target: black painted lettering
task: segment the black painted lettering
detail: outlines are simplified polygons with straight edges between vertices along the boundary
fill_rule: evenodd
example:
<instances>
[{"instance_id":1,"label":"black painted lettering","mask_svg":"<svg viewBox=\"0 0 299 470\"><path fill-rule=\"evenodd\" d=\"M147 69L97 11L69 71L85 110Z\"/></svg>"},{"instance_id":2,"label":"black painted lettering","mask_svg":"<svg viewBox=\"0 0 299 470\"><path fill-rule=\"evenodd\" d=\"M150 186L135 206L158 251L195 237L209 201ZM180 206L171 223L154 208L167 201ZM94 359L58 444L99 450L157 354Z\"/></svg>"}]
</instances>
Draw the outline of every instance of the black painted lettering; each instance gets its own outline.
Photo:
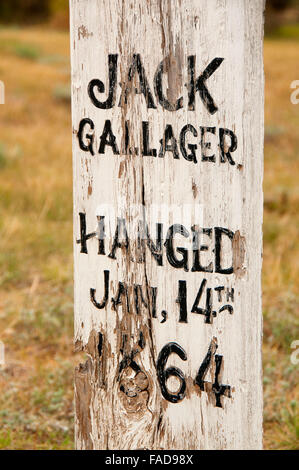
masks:
<instances>
[{"instance_id":1,"label":"black painted lettering","mask_svg":"<svg viewBox=\"0 0 299 470\"><path fill-rule=\"evenodd\" d=\"M225 268L222 267L221 260L221 246L222 236L224 235L228 237L231 241L232 242L234 234L233 232L225 228L220 227L216 227L214 228L215 236L215 272L223 274L229 274L233 273L233 264L229 267Z\"/></svg>"},{"instance_id":2,"label":"black painted lettering","mask_svg":"<svg viewBox=\"0 0 299 470\"><path fill-rule=\"evenodd\" d=\"M145 156L151 156L156 157L157 155L157 150L155 149L151 149L149 146L149 122L147 121L142 121L142 155Z\"/></svg>"},{"instance_id":3,"label":"black painted lettering","mask_svg":"<svg viewBox=\"0 0 299 470\"><path fill-rule=\"evenodd\" d=\"M204 279L202 281L198 292L194 303L192 307L191 312L192 313L200 314L205 316L205 323L210 324L212 323L212 316L215 316L215 312L212 312L212 289L207 287L206 292L206 300L205 307L204 309L198 306L207 282L207 281L208 280Z\"/></svg>"},{"instance_id":4,"label":"black painted lettering","mask_svg":"<svg viewBox=\"0 0 299 470\"><path fill-rule=\"evenodd\" d=\"M180 133L180 149L183 156L187 161L192 161L197 164L196 153L197 145L195 144L188 143L188 150L190 150L190 153L187 153L186 148L186 135L187 131L192 133L194 137L197 137L197 130L190 124L186 124L182 129Z\"/></svg>"},{"instance_id":5,"label":"black painted lettering","mask_svg":"<svg viewBox=\"0 0 299 470\"><path fill-rule=\"evenodd\" d=\"M160 148L159 155L160 158L164 157L167 151L171 151L172 152L175 159L179 159L179 154L177 146L177 141L175 137L174 138L173 130L171 125L167 124L165 128L163 139L160 140L160 144L161 144Z\"/></svg>"},{"instance_id":6,"label":"black painted lettering","mask_svg":"<svg viewBox=\"0 0 299 470\"><path fill-rule=\"evenodd\" d=\"M127 120L126 119L125 124L124 141L122 150L122 154L125 155L132 155L133 153L136 155L138 155L138 151L139 152L137 147L134 148L134 151L130 146L130 138L129 121Z\"/></svg>"},{"instance_id":7,"label":"black painted lettering","mask_svg":"<svg viewBox=\"0 0 299 470\"><path fill-rule=\"evenodd\" d=\"M223 306L219 309L219 313L224 312L222 311L228 310L229 314L233 314L233 306L232 306L228 304Z\"/></svg>"},{"instance_id":8,"label":"black painted lettering","mask_svg":"<svg viewBox=\"0 0 299 470\"><path fill-rule=\"evenodd\" d=\"M163 246L162 248L163 240L163 223L156 223L156 233L155 242L151 239L148 226L145 221L140 221L138 225L138 235L137 233L138 241L138 248L141 253L140 262L145 262L145 242L150 251L158 266L163 266Z\"/></svg>"},{"instance_id":9,"label":"black painted lettering","mask_svg":"<svg viewBox=\"0 0 299 470\"><path fill-rule=\"evenodd\" d=\"M142 286L137 284L135 285L134 286L134 300L136 312L137 316L141 314L141 308L143 304L145 308L148 309L148 304L144 298L142 288Z\"/></svg>"},{"instance_id":10,"label":"black painted lettering","mask_svg":"<svg viewBox=\"0 0 299 470\"><path fill-rule=\"evenodd\" d=\"M96 289L92 288L90 290L90 297L91 301L96 308L98 309L102 309L106 306L109 294L109 270L105 270L104 273L104 297L101 303L97 302L96 298L95 297L96 293Z\"/></svg>"},{"instance_id":11,"label":"black painted lettering","mask_svg":"<svg viewBox=\"0 0 299 470\"><path fill-rule=\"evenodd\" d=\"M111 253L107 256L113 259L116 259L115 253L118 248L125 248L127 251L129 248L129 240L127 231L126 226L126 222L124 218L117 218L117 225L112 246ZM121 233L122 231L124 240L120 242L121 237Z\"/></svg>"},{"instance_id":12,"label":"black painted lettering","mask_svg":"<svg viewBox=\"0 0 299 470\"><path fill-rule=\"evenodd\" d=\"M187 355L183 348L175 342L172 342L165 345L160 352L158 357L157 364L157 373L158 379L161 389L162 394L165 399L173 403L177 403L182 400L185 396L186 392L186 381L184 377L183 373L179 368L172 366L165 369L166 364L171 353L176 353L183 361L187 361ZM169 392L167 385L167 379L172 376L177 377L180 381L180 388L178 392L174 393Z\"/></svg>"},{"instance_id":13,"label":"black painted lettering","mask_svg":"<svg viewBox=\"0 0 299 470\"><path fill-rule=\"evenodd\" d=\"M212 388L215 395L216 401L216 407L218 407L222 408L222 404L221 399L224 395L228 397L231 397L231 386L227 385L220 384L219 382L219 378L221 375L223 356L219 355L215 355L215 362L216 366L214 384L213 382Z\"/></svg>"},{"instance_id":14,"label":"black painted lettering","mask_svg":"<svg viewBox=\"0 0 299 470\"><path fill-rule=\"evenodd\" d=\"M170 59L167 57L160 63L155 74L154 83L155 93L157 97L159 102L164 109L170 111L177 111L183 107L183 97L181 97L174 103L170 103L163 92L163 82L162 78L164 71L168 69L170 65Z\"/></svg>"},{"instance_id":15,"label":"black painted lettering","mask_svg":"<svg viewBox=\"0 0 299 470\"><path fill-rule=\"evenodd\" d=\"M222 291L224 290L224 286L218 286L213 289L217 292L218 296L218 302L221 302L222 300Z\"/></svg>"},{"instance_id":16,"label":"black painted lettering","mask_svg":"<svg viewBox=\"0 0 299 470\"><path fill-rule=\"evenodd\" d=\"M201 127L201 147L202 161L215 162L215 154L209 156L205 154L207 150L211 150L211 142L207 142L205 138L207 133L211 133L215 135L216 131L216 127Z\"/></svg>"},{"instance_id":17,"label":"black painted lettering","mask_svg":"<svg viewBox=\"0 0 299 470\"><path fill-rule=\"evenodd\" d=\"M92 102L97 108L104 109L109 109L113 107L115 103L116 93L117 72L117 68L118 54L108 54L108 63L109 87L109 91L107 99L103 102L99 101L96 97L94 91L96 88L98 93L105 93L105 88L104 83L98 79L91 80L88 86L88 94Z\"/></svg>"},{"instance_id":18,"label":"black painted lettering","mask_svg":"<svg viewBox=\"0 0 299 470\"><path fill-rule=\"evenodd\" d=\"M105 147L109 145L112 149L112 150L115 155L119 155L119 151L116 142L116 138L112 131L111 125L111 121L106 119L102 135L100 137L100 142L99 151L100 155L105 153Z\"/></svg>"},{"instance_id":19,"label":"black painted lettering","mask_svg":"<svg viewBox=\"0 0 299 470\"><path fill-rule=\"evenodd\" d=\"M219 135L220 157L220 161L223 163L227 161L232 165L235 165L235 161L232 159L231 152L234 152L237 148L237 138L236 136L231 130L223 128L219 128ZM225 141L225 136L229 136L230 138L230 145L228 145Z\"/></svg>"},{"instance_id":20,"label":"black painted lettering","mask_svg":"<svg viewBox=\"0 0 299 470\"><path fill-rule=\"evenodd\" d=\"M133 54L132 62L128 70L127 80L123 87L123 91L120 99L119 106L122 106L127 103L128 96L131 92L133 88L133 80L136 73L138 74L140 88L138 89L135 88L135 93L144 95L148 109L149 108L157 109L156 108L153 97L146 76L144 68L142 64L140 54Z\"/></svg>"},{"instance_id":21,"label":"black painted lettering","mask_svg":"<svg viewBox=\"0 0 299 470\"><path fill-rule=\"evenodd\" d=\"M210 114L214 114L218 109L216 105L205 84L208 78L216 71L223 61L223 58L216 58L212 60L200 76L195 80L195 56L188 56L188 73L189 77L188 90L188 106L189 110L195 110L195 94L197 90L203 103L208 110Z\"/></svg>"},{"instance_id":22,"label":"black painted lettering","mask_svg":"<svg viewBox=\"0 0 299 470\"><path fill-rule=\"evenodd\" d=\"M93 145L94 139L94 133L85 133L83 139L83 135L85 128L86 125L89 125L90 129L94 131L94 124L92 120L88 118L85 118L80 121L78 130L77 135L78 140L80 149L86 152L90 151L89 152L93 155L94 155ZM85 138L88 142L88 144L87 145L84 141Z\"/></svg>"},{"instance_id":23,"label":"black painted lettering","mask_svg":"<svg viewBox=\"0 0 299 470\"><path fill-rule=\"evenodd\" d=\"M164 244L166 248L166 252L167 258L170 264L174 267L178 268L182 268L186 271L188 271L188 253L187 249L180 247L176 248L178 253L182 254L182 258L178 259L175 253L173 245L173 239L175 234L180 234L186 238L190 235L188 231L182 224L173 224L168 230L166 240Z\"/></svg>"},{"instance_id":24,"label":"black painted lettering","mask_svg":"<svg viewBox=\"0 0 299 470\"><path fill-rule=\"evenodd\" d=\"M200 256L200 252L209 250L209 245L203 245L199 246L199 234L206 235L211 239L212 235L212 228L202 228L200 231L196 229L196 226L192 226L191 228L193 235L192 239L193 257L193 264L191 270L193 272L213 272L213 263L211 262L206 266L201 266Z\"/></svg>"},{"instance_id":25,"label":"black painted lettering","mask_svg":"<svg viewBox=\"0 0 299 470\"><path fill-rule=\"evenodd\" d=\"M232 302L234 302L234 288L229 289L228 287L226 290L226 299L228 303L231 299Z\"/></svg>"},{"instance_id":26,"label":"black painted lettering","mask_svg":"<svg viewBox=\"0 0 299 470\"><path fill-rule=\"evenodd\" d=\"M81 248L80 253L84 253L86 254L88 253L87 248L87 240L96 236L96 232L92 232L88 234L86 232L86 214L81 212L79 213L80 223L80 239L77 239L76 242L77 244L81 243Z\"/></svg>"},{"instance_id":27,"label":"black painted lettering","mask_svg":"<svg viewBox=\"0 0 299 470\"><path fill-rule=\"evenodd\" d=\"M104 243L106 235L105 234L105 216L97 216L98 226L97 232L97 236L99 241L98 254L101 255L105 255L105 245Z\"/></svg>"},{"instance_id":28,"label":"black painted lettering","mask_svg":"<svg viewBox=\"0 0 299 470\"><path fill-rule=\"evenodd\" d=\"M113 309L116 310L118 305L123 305L123 306L128 313L130 313L130 307L129 302L127 285L123 282L119 282L118 285L118 289L117 293L115 297L111 299L113 305Z\"/></svg>"},{"instance_id":29,"label":"black painted lettering","mask_svg":"<svg viewBox=\"0 0 299 470\"><path fill-rule=\"evenodd\" d=\"M150 287L149 290L150 291L149 295L149 299L151 307L151 312L152 318L157 318L156 306L157 292L157 287Z\"/></svg>"},{"instance_id":30,"label":"black painted lettering","mask_svg":"<svg viewBox=\"0 0 299 470\"><path fill-rule=\"evenodd\" d=\"M188 322L187 317L187 290L186 281L182 280L178 280L178 296L176 300L176 303L178 303L180 307L180 311L179 320L180 323L186 323Z\"/></svg>"}]
</instances>

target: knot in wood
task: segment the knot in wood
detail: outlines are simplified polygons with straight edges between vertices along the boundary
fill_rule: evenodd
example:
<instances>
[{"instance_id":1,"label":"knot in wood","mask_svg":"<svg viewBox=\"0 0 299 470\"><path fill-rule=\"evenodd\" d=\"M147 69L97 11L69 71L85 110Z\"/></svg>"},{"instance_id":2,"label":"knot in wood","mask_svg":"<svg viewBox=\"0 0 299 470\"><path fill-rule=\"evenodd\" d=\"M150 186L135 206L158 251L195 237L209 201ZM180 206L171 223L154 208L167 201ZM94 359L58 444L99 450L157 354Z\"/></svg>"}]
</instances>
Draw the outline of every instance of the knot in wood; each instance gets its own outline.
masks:
<instances>
[{"instance_id":1,"label":"knot in wood","mask_svg":"<svg viewBox=\"0 0 299 470\"><path fill-rule=\"evenodd\" d=\"M143 412L146 410L149 396L148 388L149 386L149 381L147 375L143 371L135 372L131 367L127 367L123 372L120 382L121 401L126 411L130 413Z\"/></svg>"}]
</instances>

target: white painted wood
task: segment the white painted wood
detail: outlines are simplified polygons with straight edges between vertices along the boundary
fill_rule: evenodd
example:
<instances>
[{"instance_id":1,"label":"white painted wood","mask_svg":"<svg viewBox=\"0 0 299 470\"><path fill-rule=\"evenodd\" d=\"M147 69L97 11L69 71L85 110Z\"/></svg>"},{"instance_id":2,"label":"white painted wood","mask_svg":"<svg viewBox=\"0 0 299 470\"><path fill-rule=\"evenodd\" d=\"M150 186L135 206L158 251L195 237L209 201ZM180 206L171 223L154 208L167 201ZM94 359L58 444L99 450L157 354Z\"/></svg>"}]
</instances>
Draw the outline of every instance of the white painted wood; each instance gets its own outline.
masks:
<instances>
[{"instance_id":1,"label":"white painted wood","mask_svg":"<svg viewBox=\"0 0 299 470\"><path fill-rule=\"evenodd\" d=\"M261 298L263 133L263 70L262 53L264 0L127 0L71 0L72 113L73 117L74 213L75 299L75 338L77 349L86 351L90 359L76 369L76 444L78 449L259 449L262 445L262 384L261 348L262 326ZM170 265L163 245L163 266L158 266L147 247L144 264L136 261L136 225L130 233L130 250L116 249L116 259L108 258L113 241L107 230L112 227L112 237L117 217L124 217L128 224L145 217L153 238L156 222L163 222L164 242L168 228L174 223L184 224L190 236L175 235L176 246L188 248L188 271ZM124 147L125 121L129 121L132 148L141 146L141 121L149 121L150 145L158 150L166 124L170 124L177 139L185 124L193 124L199 135L186 134L186 143L197 143L197 163L187 161L180 152L177 160L170 151L163 157L115 154L107 145L104 154L99 154L100 137L106 120L110 120L119 150ZM183 372L186 382L186 396L175 404L163 398L157 377L156 366L160 351L168 342L177 342L184 350L188 360L181 360L176 353L170 355L166 367L176 366ZM215 406L215 395L207 384L202 392L194 380L210 344L218 344L217 354L223 356L222 383L231 385L231 397L221 396L222 407ZM196 56L195 79L216 57L225 59L205 83L218 108L214 115L209 112L196 91L195 110L188 110L188 56ZM140 54L156 109L147 108L144 95L133 92L140 82L136 79L125 106L118 106L121 90L119 83L127 83L127 73L133 54ZM110 109L99 109L92 103L87 91L90 80L99 79L104 83L105 92L94 91L98 100L105 101L108 94L108 54L118 54L116 105ZM201 244L210 246L201 256L203 266L212 262L213 272L192 272L191 225L212 229L211 236L201 236ZM213 309L218 313L208 325L203 315L190 312L203 278L212 289ZM88 233L98 231L97 216L105 216L106 235L105 242L106 255L98 255L99 241L95 236L86 241L87 253L81 253L79 213L85 214ZM150 309L143 306L138 316L134 309L133 284L141 284L145 292L147 286L157 287L157 318L152 318ZM154 89L154 77L159 63L166 58L163 76L163 92L173 104L182 95L184 106L176 111L165 110L158 102ZM234 232L233 242L223 236L221 262L228 267L233 256L233 274L215 273L215 227L222 227ZM231 154L235 165L220 161L219 128L232 129L238 140L237 149ZM90 118L94 124L94 155L79 148L78 133L82 118ZM216 137L208 133L205 142L211 141L216 162L201 160L200 127L216 127ZM187 323L179 322L178 281L187 281ZM129 355L135 350L134 360L143 373L136 374L129 365L117 377L123 356L120 350L124 334L128 340L122 353ZM129 313L125 301L113 311L111 297L116 296L119 280L129 286ZM90 288L96 289L95 297L99 303L104 295L104 270L109 270L109 299L104 309L97 309L90 299ZM218 300L216 286L234 289L234 301ZM215 374L215 359L213 355L211 372L206 373L205 381L212 382ZM167 389L174 392L179 382L172 378L167 381ZM233 306L233 313L218 310L227 303ZM87 145L90 130L87 124L83 140ZM162 310L168 311L167 319L163 324ZM141 331L145 344L138 345ZM200 306L205 306L205 289ZM102 347L98 345L101 333Z\"/></svg>"}]
</instances>

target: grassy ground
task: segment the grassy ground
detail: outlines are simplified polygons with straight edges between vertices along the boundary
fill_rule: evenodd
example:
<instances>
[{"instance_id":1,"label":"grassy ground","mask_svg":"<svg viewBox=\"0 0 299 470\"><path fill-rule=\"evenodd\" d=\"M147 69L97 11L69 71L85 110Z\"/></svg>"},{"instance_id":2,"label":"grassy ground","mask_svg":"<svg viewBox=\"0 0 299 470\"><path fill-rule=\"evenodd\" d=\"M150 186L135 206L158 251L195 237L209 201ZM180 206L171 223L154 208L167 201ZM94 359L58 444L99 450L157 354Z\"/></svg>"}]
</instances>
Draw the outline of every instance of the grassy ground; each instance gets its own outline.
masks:
<instances>
[{"instance_id":1,"label":"grassy ground","mask_svg":"<svg viewBox=\"0 0 299 470\"><path fill-rule=\"evenodd\" d=\"M6 366L0 370L0 449L73 449L73 368L79 359L72 354L72 211L71 132L70 119L68 37L66 33L32 29L0 29L0 79L6 83L6 105L0 107L0 235L1 243L0 264L0 339L6 344ZM298 41L274 40L265 42L266 102L264 255L263 281L264 332L265 448L289 449L299 448L298 395L298 367L290 363L290 343L299 337L298 306L298 234L299 220L298 201L299 106L290 104L290 83L297 78L299 56Z\"/></svg>"}]
</instances>

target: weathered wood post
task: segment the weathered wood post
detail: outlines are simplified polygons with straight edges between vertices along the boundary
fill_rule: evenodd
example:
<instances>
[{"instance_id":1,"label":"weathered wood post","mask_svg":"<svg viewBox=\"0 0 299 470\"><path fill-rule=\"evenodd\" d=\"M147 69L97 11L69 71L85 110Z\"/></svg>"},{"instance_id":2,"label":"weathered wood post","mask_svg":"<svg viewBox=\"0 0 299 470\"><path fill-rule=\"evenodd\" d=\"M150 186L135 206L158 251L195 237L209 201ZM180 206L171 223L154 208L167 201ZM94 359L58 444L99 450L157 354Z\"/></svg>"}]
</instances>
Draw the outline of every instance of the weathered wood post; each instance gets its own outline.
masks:
<instances>
[{"instance_id":1,"label":"weathered wood post","mask_svg":"<svg viewBox=\"0 0 299 470\"><path fill-rule=\"evenodd\" d=\"M263 0L71 0L72 109L73 113L75 300L75 340L77 350L87 351L88 359L75 370L77 449L259 449L262 445L261 337L262 333L261 295L263 134Z\"/></svg>"}]
</instances>

